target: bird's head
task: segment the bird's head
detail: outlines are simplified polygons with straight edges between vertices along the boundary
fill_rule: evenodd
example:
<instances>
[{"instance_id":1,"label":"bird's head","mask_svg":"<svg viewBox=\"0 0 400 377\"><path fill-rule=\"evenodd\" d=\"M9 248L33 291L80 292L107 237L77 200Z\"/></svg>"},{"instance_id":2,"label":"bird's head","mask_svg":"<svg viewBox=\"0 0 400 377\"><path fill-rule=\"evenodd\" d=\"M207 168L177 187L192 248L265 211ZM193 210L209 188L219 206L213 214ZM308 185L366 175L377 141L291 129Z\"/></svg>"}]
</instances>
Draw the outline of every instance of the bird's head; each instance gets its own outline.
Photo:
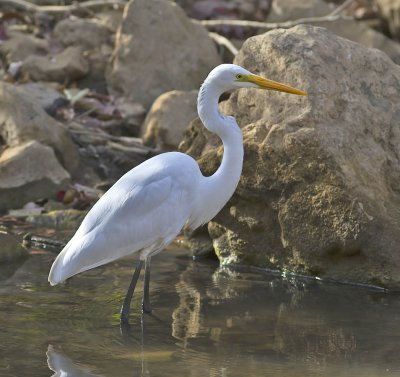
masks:
<instances>
[{"instance_id":1,"label":"bird's head","mask_svg":"<svg viewBox=\"0 0 400 377\"><path fill-rule=\"evenodd\" d=\"M209 74L208 79L212 79L213 82L220 87L222 92L234 89L243 88L254 88L279 91L304 96L308 94L303 91L281 83L258 76L237 65L231 64L222 64L213 69Z\"/></svg>"}]
</instances>

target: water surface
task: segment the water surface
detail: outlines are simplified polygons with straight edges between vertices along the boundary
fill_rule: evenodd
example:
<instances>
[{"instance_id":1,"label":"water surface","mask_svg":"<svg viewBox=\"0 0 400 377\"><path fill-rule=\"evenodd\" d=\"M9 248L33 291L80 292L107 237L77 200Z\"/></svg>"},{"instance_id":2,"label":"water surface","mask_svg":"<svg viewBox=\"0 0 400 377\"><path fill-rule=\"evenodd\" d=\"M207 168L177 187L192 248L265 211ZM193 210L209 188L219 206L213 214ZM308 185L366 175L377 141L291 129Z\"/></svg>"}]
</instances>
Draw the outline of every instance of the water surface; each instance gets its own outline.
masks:
<instances>
[{"instance_id":1,"label":"water surface","mask_svg":"<svg viewBox=\"0 0 400 377\"><path fill-rule=\"evenodd\" d=\"M173 246L169 251L156 256L152 265L151 299L154 311L152 315L140 315L141 283L133 302L130 328L121 330L118 318L119 310L134 267L134 259L130 258L78 275L63 287L50 287L47 282L47 275L54 257L51 253L34 254L13 272L9 266L0 283L0 376L61 376L65 377L94 376L161 376L224 376L272 376L277 377L332 376L400 376L400 297L357 287L283 278L255 272L240 272L218 267L216 262L200 260L194 261L186 257L186 251Z\"/></svg>"}]
</instances>

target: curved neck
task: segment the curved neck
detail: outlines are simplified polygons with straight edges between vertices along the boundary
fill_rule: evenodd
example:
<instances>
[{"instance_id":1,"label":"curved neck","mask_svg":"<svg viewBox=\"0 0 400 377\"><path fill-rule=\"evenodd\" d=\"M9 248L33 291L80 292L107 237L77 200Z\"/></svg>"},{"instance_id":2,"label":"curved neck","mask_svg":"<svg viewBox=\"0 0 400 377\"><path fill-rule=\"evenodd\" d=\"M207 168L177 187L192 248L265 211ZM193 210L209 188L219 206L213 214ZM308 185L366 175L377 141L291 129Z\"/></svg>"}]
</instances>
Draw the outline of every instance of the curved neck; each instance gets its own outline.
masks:
<instances>
[{"instance_id":1,"label":"curved neck","mask_svg":"<svg viewBox=\"0 0 400 377\"><path fill-rule=\"evenodd\" d=\"M205 201L208 211L205 211L203 222L207 222L217 214L231 197L235 190L239 181L241 174L244 154L242 133L234 118L222 115L218 109L218 101L220 96L224 90L213 85L213 83L206 80L200 90L198 98L198 110L199 116L206 128L220 137L222 141L224 149L224 153L221 165L213 175L204 179L202 189L202 196Z\"/></svg>"}]
</instances>

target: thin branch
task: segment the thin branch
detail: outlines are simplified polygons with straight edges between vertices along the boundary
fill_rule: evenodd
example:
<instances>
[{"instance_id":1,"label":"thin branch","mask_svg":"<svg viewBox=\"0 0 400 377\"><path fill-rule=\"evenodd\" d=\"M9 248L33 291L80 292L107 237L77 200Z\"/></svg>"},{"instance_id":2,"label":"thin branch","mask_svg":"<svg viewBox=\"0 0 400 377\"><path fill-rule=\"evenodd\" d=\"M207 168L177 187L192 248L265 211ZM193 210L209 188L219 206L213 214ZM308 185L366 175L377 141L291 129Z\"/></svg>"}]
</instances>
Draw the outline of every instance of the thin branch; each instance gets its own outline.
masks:
<instances>
[{"instance_id":1,"label":"thin branch","mask_svg":"<svg viewBox=\"0 0 400 377\"><path fill-rule=\"evenodd\" d=\"M343 10L347 9L354 1L355 0L347 0L339 6L330 13L329 15L332 16L340 14Z\"/></svg>"},{"instance_id":2,"label":"thin branch","mask_svg":"<svg viewBox=\"0 0 400 377\"><path fill-rule=\"evenodd\" d=\"M143 145L139 147L137 146L129 146L115 142L111 141L107 143L109 147L115 150L130 153L128 152L138 154L142 156L156 155L157 154L161 152L155 150L154 149L143 146Z\"/></svg>"},{"instance_id":3,"label":"thin branch","mask_svg":"<svg viewBox=\"0 0 400 377\"><path fill-rule=\"evenodd\" d=\"M154 149L155 148L148 147L142 144L142 139L133 137L119 136L111 135L104 132L100 130L94 131L95 130L84 129L75 124L69 127L70 132L74 134L81 135L86 135L91 136L94 138L98 138L102 139L107 140L112 143L113 147L116 148L117 143L122 147L130 148L130 151L134 151L140 154L146 154L151 153L156 154L160 152Z\"/></svg>"},{"instance_id":4,"label":"thin branch","mask_svg":"<svg viewBox=\"0 0 400 377\"><path fill-rule=\"evenodd\" d=\"M353 16L331 15L325 15L327 16L316 17L302 18L295 20L277 23L268 23L255 21L239 20L193 20L199 23L206 27L230 26L234 26L254 28L269 30L280 28L290 28L299 24L310 23L328 22L332 22L340 20L354 20Z\"/></svg>"},{"instance_id":5,"label":"thin branch","mask_svg":"<svg viewBox=\"0 0 400 377\"><path fill-rule=\"evenodd\" d=\"M76 3L69 5L62 6L50 5L45 5L43 6L37 5L25 0L1 0L1 5L4 6L8 5L21 10L30 12L53 13L59 13L72 12L80 10L86 10L99 7L106 6L114 6L125 5L127 1L121 0L91 0L81 3Z\"/></svg>"},{"instance_id":6,"label":"thin branch","mask_svg":"<svg viewBox=\"0 0 400 377\"><path fill-rule=\"evenodd\" d=\"M219 45L224 47L234 56L236 56L238 52L238 49L225 37L217 33L213 32L208 32L209 36Z\"/></svg>"}]
</instances>

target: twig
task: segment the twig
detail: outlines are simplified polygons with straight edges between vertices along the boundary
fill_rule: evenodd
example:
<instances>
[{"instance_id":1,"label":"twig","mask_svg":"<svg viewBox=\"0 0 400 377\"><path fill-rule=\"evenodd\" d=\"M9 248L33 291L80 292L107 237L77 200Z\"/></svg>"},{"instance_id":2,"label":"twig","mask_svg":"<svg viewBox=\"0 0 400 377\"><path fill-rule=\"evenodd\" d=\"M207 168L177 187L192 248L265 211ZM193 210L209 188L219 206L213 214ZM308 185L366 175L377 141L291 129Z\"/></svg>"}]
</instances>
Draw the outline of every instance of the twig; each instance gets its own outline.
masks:
<instances>
[{"instance_id":1,"label":"twig","mask_svg":"<svg viewBox=\"0 0 400 377\"><path fill-rule=\"evenodd\" d=\"M69 121L69 123L78 121L80 119L85 116L89 115L97 110L97 108L96 107L92 107L84 112L78 115L77 115Z\"/></svg>"},{"instance_id":2,"label":"twig","mask_svg":"<svg viewBox=\"0 0 400 377\"><path fill-rule=\"evenodd\" d=\"M34 246L39 248L46 249L48 246L53 247L59 248L61 250L66 244L65 242L54 239L49 238L40 236L37 236L30 233L28 233L23 236L23 245L29 248Z\"/></svg>"},{"instance_id":3,"label":"twig","mask_svg":"<svg viewBox=\"0 0 400 377\"><path fill-rule=\"evenodd\" d=\"M345 2L332 11L329 15L331 16L340 14L340 13L351 5L354 1L355 0L346 0Z\"/></svg>"},{"instance_id":4,"label":"twig","mask_svg":"<svg viewBox=\"0 0 400 377\"><path fill-rule=\"evenodd\" d=\"M70 128L70 132L74 134L83 135L89 135L93 137L98 137L101 139L107 140L107 145L112 149L121 151L134 153L143 156L152 156L160 153L160 151L146 146L137 141L139 138L124 137L120 137L99 132L93 132L85 130L81 130Z\"/></svg>"},{"instance_id":5,"label":"twig","mask_svg":"<svg viewBox=\"0 0 400 377\"><path fill-rule=\"evenodd\" d=\"M255 21L239 20L192 20L199 23L206 27L231 26L236 26L254 28L269 30L279 28L290 28L299 24L310 23L328 22L332 22L340 20L354 20L354 17L350 16L334 15L325 15L327 16L316 17L302 18L295 20L277 23L268 23Z\"/></svg>"},{"instance_id":6,"label":"twig","mask_svg":"<svg viewBox=\"0 0 400 377\"><path fill-rule=\"evenodd\" d=\"M201 23L204 27L229 26L236 26L256 28L269 30L279 28L289 28L295 26L299 24L308 23L331 22L342 20L354 20L354 17L350 16L344 16L339 14L351 5L355 0L346 0L345 2L336 8L328 14L324 16L303 18L276 23L271 23L254 21L240 20L199 20L201 21L193 20Z\"/></svg>"},{"instance_id":7,"label":"twig","mask_svg":"<svg viewBox=\"0 0 400 377\"><path fill-rule=\"evenodd\" d=\"M137 153L144 154L151 153L156 154L160 152L152 148L143 145L140 138L121 136L117 136L108 134L104 132L94 131L90 131L86 129L81 129L70 127L69 129L72 133L80 135L89 135L94 137L98 137L110 141L115 148L117 142L120 146L131 147L130 151L136 151Z\"/></svg>"},{"instance_id":8,"label":"twig","mask_svg":"<svg viewBox=\"0 0 400 377\"><path fill-rule=\"evenodd\" d=\"M138 155L146 156L158 154L160 152L153 149L142 145L139 147L129 146L118 143L112 141L108 141L108 146L115 150L122 151L122 152L140 154Z\"/></svg>"},{"instance_id":9,"label":"twig","mask_svg":"<svg viewBox=\"0 0 400 377\"><path fill-rule=\"evenodd\" d=\"M224 47L234 56L236 56L238 52L238 49L225 37L217 33L213 32L208 32L209 36L219 45Z\"/></svg>"},{"instance_id":10,"label":"twig","mask_svg":"<svg viewBox=\"0 0 400 377\"><path fill-rule=\"evenodd\" d=\"M42 6L34 4L25 0L1 0L1 5L4 6L8 5L21 10L30 12L53 13L59 13L72 12L80 10L86 10L99 7L106 6L125 5L127 1L121 0L91 0L81 3L76 3L69 5L62 6L50 5L46 5Z\"/></svg>"}]
</instances>

